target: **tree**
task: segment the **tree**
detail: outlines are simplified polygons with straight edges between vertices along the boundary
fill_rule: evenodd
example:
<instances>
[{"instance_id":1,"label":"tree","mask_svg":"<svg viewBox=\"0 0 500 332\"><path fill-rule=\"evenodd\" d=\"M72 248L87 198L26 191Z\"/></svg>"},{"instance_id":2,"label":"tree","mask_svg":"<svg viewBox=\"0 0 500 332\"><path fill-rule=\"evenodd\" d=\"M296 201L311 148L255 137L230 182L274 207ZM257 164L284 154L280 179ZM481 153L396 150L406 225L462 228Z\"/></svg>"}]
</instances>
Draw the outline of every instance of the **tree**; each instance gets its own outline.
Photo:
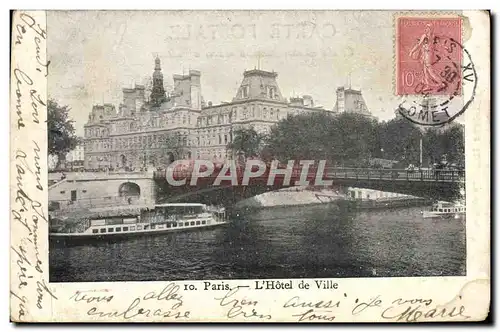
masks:
<instances>
[{"instance_id":1,"label":"tree","mask_svg":"<svg viewBox=\"0 0 500 332\"><path fill-rule=\"evenodd\" d=\"M263 139L263 136L256 132L252 126L251 128L239 128L234 130L232 134L232 141L226 145L228 149L230 149L238 154L244 154L245 158L258 156L261 151Z\"/></svg>"},{"instance_id":2,"label":"tree","mask_svg":"<svg viewBox=\"0 0 500 332\"><path fill-rule=\"evenodd\" d=\"M381 147L384 151L384 158L401 161L406 164L412 163L417 165L419 162L419 153L420 149L419 144L422 135L421 131L410 122L405 119L394 119L382 124L381 123L380 133Z\"/></svg>"},{"instance_id":3,"label":"tree","mask_svg":"<svg viewBox=\"0 0 500 332\"><path fill-rule=\"evenodd\" d=\"M440 162L443 155L447 155L447 162L463 165L465 160L465 153L464 130L463 125L458 124L454 124L443 129L442 128L438 129L428 129L424 137L424 150L429 159L433 162L438 163Z\"/></svg>"},{"instance_id":4,"label":"tree","mask_svg":"<svg viewBox=\"0 0 500 332\"><path fill-rule=\"evenodd\" d=\"M379 131L377 122L360 114L352 113L343 113L333 117L333 123L331 127L332 132L330 135L328 143L332 145L332 156L335 162L345 166L361 167L368 166L369 159L377 155L381 148L379 141Z\"/></svg>"},{"instance_id":5,"label":"tree","mask_svg":"<svg viewBox=\"0 0 500 332\"><path fill-rule=\"evenodd\" d=\"M53 99L48 100L47 111L48 153L51 155L55 155L58 157L57 168L62 161L65 160L65 156L68 152L76 147L80 141L75 134L75 129L73 125L74 121L69 119L69 114L70 108L67 106L61 106Z\"/></svg>"},{"instance_id":6,"label":"tree","mask_svg":"<svg viewBox=\"0 0 500 332\"><path fill-rule=\"evenodd\" d=\"M289 116L272 127L270 134L265 141L268 153L280 161L285 162L288 160L297 160L316 159L326 156L329 152L322 143L327 138L329 127L329 117L324 114L302 114L294 116Z\"/></svg>"},{"instance_id":7,"label":"tree","mask_svg":"<svg viewBox=\"0 0 500 332\"><path fill-rule=\"evenodd\" d=\"M431 166L431 164L439 162L443 153L443 151L440 140L441 136L439 132L434 128L429 128L425 133L423 140L423 153L427 158L427 160Z\"/></svg>"},{"instance_id":8,"label":"tree","mask_svg":"<svg viewBox=\"0 0 500 332\"><path fill-rule=\"evenodd\" d=\"M237 152L242 152L247 156L260 155L264 160L277 159L283 162L290 160L326 160L332 165L348 167L366 167L371 165L371 159L375 157L399 161L404 165L412 164L418 165L420 160L420 140L423 140L423 157L433 161L440 160L442 155L446 154L449 162L462 164L464 159L464 142L463 127L459 125L451 126L445 129L421 131L419 127L404 119L394 119L382 123L359 114L353 113L334 114L325 112L318 112L290 116L280 121L271 128L270 134L266 137L259 136L253 129L240 129L235 131L233 142L227 146Z\"/></svg>"},{"instance_id":9,"label":"tree","mask_svg":"<svg viewBox=\"0 0 500 332\"><path fill-rule=\"evenodd\" d=\"M443 137L442 139L444 146L445 151L444 152L447 156L447 160L451 163L455 163L463 166L465 163L465 141L464 126L460 124L455 124L443 131Z\"/></svg>"},{"instance_id":10,"label":"tree","mask_svg":"<svg viewBox=\"0 0 500 332\"><path fill-rule=\"evenodd\" d=\"M344 113L340 115L322 112L289 116L270 129L271 133L266 143L272 155L281 161L292 160L327 160L333 164L359 166L367 161L379 147L378 140L378 129L377 122L358 114Z\"/></svg>"}]
</instances>

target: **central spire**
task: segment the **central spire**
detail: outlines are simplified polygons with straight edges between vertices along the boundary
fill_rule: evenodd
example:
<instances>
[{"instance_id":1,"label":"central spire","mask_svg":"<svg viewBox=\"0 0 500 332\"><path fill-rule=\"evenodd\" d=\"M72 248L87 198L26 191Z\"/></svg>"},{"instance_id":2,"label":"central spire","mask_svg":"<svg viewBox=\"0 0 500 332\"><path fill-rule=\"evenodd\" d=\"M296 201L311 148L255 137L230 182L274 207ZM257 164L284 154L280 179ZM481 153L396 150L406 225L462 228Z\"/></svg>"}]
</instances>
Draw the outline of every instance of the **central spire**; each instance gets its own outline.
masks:
<instances>
[{"instance_id":1,"label":"central spire","mask_svg":"<svg viewBox=\"0 0 500 332\"><path fill-rule=\"evenodd\" d=\"M158 56L156 56L155 61L155 71L161 71L161 62Z\"/></svg>"},{"instance_id":2,"label":"central spire","mask_svg":"<svg viewBox=\"0 0 500 332\"><path fill-rule=\"evenodd\" d=\"M163 84L163 75L161 71L161 61L157 55L155 59L155 64L153 76L153 85L150 98L152 104L156 106L160 105L160 104L166 100L166 95L165 90Z\"/></svg>"}]
</instances>

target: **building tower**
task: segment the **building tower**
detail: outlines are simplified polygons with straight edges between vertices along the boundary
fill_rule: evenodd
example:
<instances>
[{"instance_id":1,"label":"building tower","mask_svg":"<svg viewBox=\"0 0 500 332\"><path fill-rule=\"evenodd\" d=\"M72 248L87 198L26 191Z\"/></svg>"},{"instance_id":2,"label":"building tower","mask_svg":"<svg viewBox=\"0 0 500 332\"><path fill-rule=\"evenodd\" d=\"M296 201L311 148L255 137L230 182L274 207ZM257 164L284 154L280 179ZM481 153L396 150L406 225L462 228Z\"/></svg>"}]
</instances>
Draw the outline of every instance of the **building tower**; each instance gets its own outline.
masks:
<instances>
[{"instance_id":1,"label":"building tower","mask_svg":"<svg viewBox=\"0 0 500 332\"><path fill-rule=\"evenodd\" d=\"M342 86L336 89L337 100L335 105L333 111L337 113L354 113L370 117L372 117L371 113L368 108L360 90L355 90L351 88L346 88Z\"/></svg>"},{"instance_id":2,"label":"building tower","mask_svg":"<svg viewBox=\"0 0 500 332\"><path fill-rule=\"evenodd\" d=\"M150 99L152 104L156 106L160 105L162 102L166 101L166 95L163 83L163 75L161 71L161 65L160 60L157 55L155 62L155 66L153 76L153 86L151 92Z\"/></svg>"}]
</instances>

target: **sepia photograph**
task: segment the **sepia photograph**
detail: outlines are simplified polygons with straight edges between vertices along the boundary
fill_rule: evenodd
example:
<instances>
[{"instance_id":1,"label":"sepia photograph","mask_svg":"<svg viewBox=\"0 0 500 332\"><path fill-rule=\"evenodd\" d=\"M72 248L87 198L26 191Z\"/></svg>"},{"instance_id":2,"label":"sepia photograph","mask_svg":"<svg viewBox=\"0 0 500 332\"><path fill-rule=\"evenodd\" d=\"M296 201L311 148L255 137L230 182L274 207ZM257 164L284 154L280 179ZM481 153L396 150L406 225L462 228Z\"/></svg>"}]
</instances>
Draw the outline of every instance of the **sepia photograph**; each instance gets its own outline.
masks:
<instances>
[{"instance_id":1,"label":"sepia photograph","mask_svg":"<svg viewBox=\"0 0 500 332\"><path fill-rule=\"evenodd\" d=\"M426 39L434 41L434 35L461 38L460 19L401 19L397 49L402 55L397 91L401 95L417 95L426 113L420 112L420 119L431 121L431 125L415 123L392 103L392 77L385 75L393 58L382 59L383 52L393 49L392 40L382 41L362 28L345 33L337 22L368 25L383 18L388 24L380 29L392 29L391 12L363 13L355 12L311 13L319 22L306 21L295 24L274 24L269 32L256 23L271 17L273 13L181 12L49 12L46 22L57 33L49 34L47 50L52 72L48 79L48 134L50 249L50 281L67 282L274 278L451 276L466 275L464 121L440 120L449 115L433 106L451 94L458 79L441 77L452 60L431 64L445 45L437 51L428 48ZM273 50L282 38L300 40L304 50ZM291 179L267 179L274 161L284 177L289 170ZM300 180L301 171L314 178L321 169L320 181ZM335 45L313 45L319 39L335 41ZM175 184L166 177L171 168L176 172ZM253 172L244 185L245 172ZM190 183L176 185L184 177ZM198 24L196 20L208 21L212 24Z\"/></svg>"}]
</instances>

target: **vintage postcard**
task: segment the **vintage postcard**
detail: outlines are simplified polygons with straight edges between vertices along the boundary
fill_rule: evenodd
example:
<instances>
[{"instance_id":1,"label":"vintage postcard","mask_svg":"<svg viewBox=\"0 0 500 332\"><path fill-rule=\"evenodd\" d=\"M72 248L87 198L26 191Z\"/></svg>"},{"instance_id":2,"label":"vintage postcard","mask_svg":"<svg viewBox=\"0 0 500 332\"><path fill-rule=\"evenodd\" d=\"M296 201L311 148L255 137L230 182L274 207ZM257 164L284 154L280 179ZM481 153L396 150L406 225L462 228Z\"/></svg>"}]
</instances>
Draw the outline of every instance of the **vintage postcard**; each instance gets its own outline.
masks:
<instances>
[{"instance_id":1,"label":"vintage postcard","mask_svg":"<svg viewBox=\"0 0 500 332\"><path fill-rule=\"evenodd\" d=\"M15 11L12 20L10 97L10 190L11 194L10 319L14 322L296 322L301 323L482 321L490 311L490 19L488 11L185 11Z\"/></svg>"}]
</instances>

